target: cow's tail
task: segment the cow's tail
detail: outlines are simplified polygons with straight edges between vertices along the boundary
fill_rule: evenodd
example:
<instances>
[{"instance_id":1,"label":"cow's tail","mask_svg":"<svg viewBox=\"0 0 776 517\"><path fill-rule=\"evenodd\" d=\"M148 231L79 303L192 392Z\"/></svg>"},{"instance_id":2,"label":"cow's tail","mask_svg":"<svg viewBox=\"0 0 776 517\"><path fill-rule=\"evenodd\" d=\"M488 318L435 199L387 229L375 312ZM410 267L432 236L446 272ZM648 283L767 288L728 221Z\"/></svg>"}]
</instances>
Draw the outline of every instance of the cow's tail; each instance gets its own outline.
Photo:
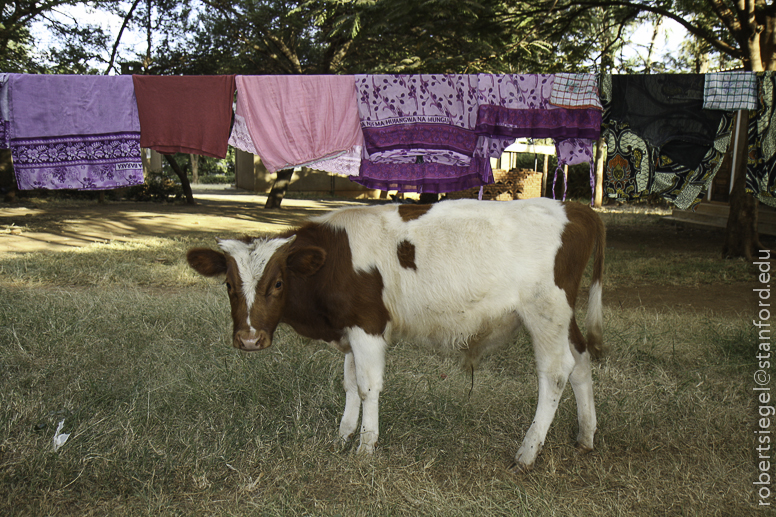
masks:
<instances>
[{"instance_id":1,"label":"cow's tail","mask_svg":"<svg viewBox=\"0 0 776 517\"><path fill-rule=\"evenodd\" d=\"M600 217L596 217L594 262L591 283L589 291L588 306L586 322L588 351L594 359L602 358L606 351L603 341L603 317L602 294L605 249L606 243L605 227Z\"/></svg>"}]
</instances>

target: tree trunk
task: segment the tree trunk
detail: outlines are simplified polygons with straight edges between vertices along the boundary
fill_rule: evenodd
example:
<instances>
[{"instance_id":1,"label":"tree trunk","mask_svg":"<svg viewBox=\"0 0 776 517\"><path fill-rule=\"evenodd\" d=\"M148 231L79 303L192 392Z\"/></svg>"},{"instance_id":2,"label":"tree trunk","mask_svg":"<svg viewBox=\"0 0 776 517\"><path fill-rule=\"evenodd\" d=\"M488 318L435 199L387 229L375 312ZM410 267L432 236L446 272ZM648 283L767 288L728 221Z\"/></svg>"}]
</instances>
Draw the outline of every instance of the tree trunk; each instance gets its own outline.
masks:
<instances>
[{"instance_id":1,"label":"tree trunk","mask_svg":"<svg viewBox=\"0 0 776 517\"><path fill-rule=\"evenodd\" d=\"M603 201L603 176L606 158L606 138L602 137L597 142L596 146L595 169L595 176L594 199L593 206L598 208L602 207Z\"/></svg>"},{"instance_id":2,"label":"tree trunk","mask_svg":"<svg viewBox=\"0 0 776 517\"><path fill-rule=\"evenodd\" d=\"M265 205L265 209L278 209L281 207L281 203L285 196L293 174L293 169L286 169L277 172L277 177L273 184Z\"/></svg>"},{"instance_id":3,"label":"tree trunk","mask_svg":"<svg viewBox=\"0 0 776 517\"><path fill-rule=\"evenodd\" d=\"M164 156L176 174L180 178L182 187L185 195L187 204L195 205L196 203L193 197L193 193L187 176L186 172L182 170L174 159L172 155L166 154Z\"/></svg>"},{"instance_id":4,"label":"tree trunk","mask_svg":"<svg viewBox=\"0 0 776 517\"><path fill-rule=\"evenodd\" d=\"M190 154L190 159L192 174L192 184L199 184L199 177L198 173L199 165L199 155L195 154Z\"/></svg>"},{"instance_id":5,"label":"tree trunk","mask_svg":"<svg viewBox=\"0 0 776 517\"><path fill-rule=\"evenodd\" d=\"M758 225L758 201L750 194L745 191L746 172L748 153L746 152L748 139L746 130L748 117L748 112L742 110L738 116L742 116L742 128L738 137L738 155L735 163L731 164L736 172L729 202L729 215L726 230L725 240L722 252L724 257L744 257L750 261L757 251L763 247L759 240Z\"/></svg>"},{"instance_id":6,"label":"tree trunk","mask_svg":"<svg viewBox=\"0 0 776 517\"><path fill-rule=\"evenodd\" d=\"M759 249L765 249L760 242L757 228L758 222L758 201L750 194L745 191L745 174L739 171L734 183L730 198L730 212L727 224L725 240L722 252L724 257L728 258L735 257L744 257L750 262Z\"/></svg>"},{"instance_id":7,"label":"tree trunk","mask_svg":"<svg viewBox=\"0 0 776 517\"><path fill-rule=\"evenodd\" d=\"M724 257L745 257L750 261L758 249L764 249L759 239L757 216L758 201L750 194L745 192L745 181L747 160L748 138L747 131L742 131L738 142L739 148L744 150L739 153L739 162L733 165L737 171L730 197L730 211L726 230L725 241L722 252ZM750 48L741 48L750 54L743 59L747 71L756 71L772 70L776 69L776 61L773 50L776 46L776 16L769 15L760 20L762 31L750 41ZM739 112L739 114L746 113L748 121L748 112ZM748 129L748 123L743 126Z\"/></svg>"}]
</instances>

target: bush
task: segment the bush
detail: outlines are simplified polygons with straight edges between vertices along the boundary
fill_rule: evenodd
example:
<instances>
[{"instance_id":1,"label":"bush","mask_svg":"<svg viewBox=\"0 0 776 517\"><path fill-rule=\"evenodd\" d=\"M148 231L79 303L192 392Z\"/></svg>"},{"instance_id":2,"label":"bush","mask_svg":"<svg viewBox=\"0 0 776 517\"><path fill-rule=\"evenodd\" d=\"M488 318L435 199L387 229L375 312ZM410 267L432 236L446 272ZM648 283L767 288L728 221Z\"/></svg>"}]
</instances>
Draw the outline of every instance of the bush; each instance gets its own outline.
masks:
<instances>
[{"instance_id":1,"label":"bush","mask_svg":"<svg viewBox=\"0 0 776 517\"><path fill-rule=\"evenodd\" d=\"M235 175L223 174L210 174L206 175L199 176L199 184L229 184L234 183L235 179Z\"/></svg>"},{"instance_id":2,"label":"bush","mask_svg":"<svg viewBox=\"0 0 776 517\"><path fill-rule=\"evenodd\" d=\"M170 195L175 200L182 199L183 195L183 191L182 186L165 175L157 173L150 173L146 179L144 184L130 188L127 193L127 199L138 201L169 201Z\"/></svg>"}]
</instances>

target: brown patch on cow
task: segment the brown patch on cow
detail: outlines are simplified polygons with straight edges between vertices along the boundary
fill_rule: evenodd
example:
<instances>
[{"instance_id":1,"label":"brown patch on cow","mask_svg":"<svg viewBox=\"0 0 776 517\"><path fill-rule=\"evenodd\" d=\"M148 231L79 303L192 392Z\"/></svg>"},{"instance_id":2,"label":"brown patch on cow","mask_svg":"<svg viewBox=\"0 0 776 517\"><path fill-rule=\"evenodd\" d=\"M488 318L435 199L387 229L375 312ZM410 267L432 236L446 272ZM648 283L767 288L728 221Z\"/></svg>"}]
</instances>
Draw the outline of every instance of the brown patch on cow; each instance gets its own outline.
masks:
<instances>
[{"instance_id":1,"label":"brown patch on cow","mask_svg":"<svg viewBox=\"0 0 776 517\"><path fill-rule=\"evenodd\" d=\"M401 218L404 222L408 222L419 218L426 214L432 207L432 205L428 205L410 204L399 204L398 212Z\"/></svg>"},{"instance_id":2,"label":"brown patch on cow","mask_svg":"<svg viewBox=\"0 0 776 517\"><path fill-rule=\"evenodd\" d=\"M289 324L300 334L306 337L332 342L339 341L343 336L345 328L359 327L369 334L382 335L390 318L382 299L383 281L381 274L375 269L369 272L355 272L347 232L317 223L310 223L295 232L298 238L268 263L268 270L276 259L289 264L285 275L286 287L286 298L280 321ZM315 274L309 274L309 259L301 260L295 257L300 254L308 254L311 249L321 249L326 255ZM306 266L297 270L296 263Z\"/></svg>"},{"instance_id":3,"label":"brown patch on cow","mask_svg":"<svg viewBox=\"0 0 776 517\"><path fill-rule=\"evenodd\" d=\"M568 304L574 310L582 277L594 249L596 250L592 281L601 281L603 272L603 261L605 245L605 228L599 216L588 206L577 203L564 203L564 209L569 220L564 229L561 239L561 246L555 258L554 273L554 283L566 293ZM589 348L577 325L574 317L572 317L569 339L580 354L584 352Z\"/></svg>"},{"instance_id":4,"label":"brown patch on cow","mask_svg":"<svg viewBox=\"0 0 776 517\"><path fill-rule=\"evenodd\" d=\"M399 243L397 250L397 254L401 267L408 269L417 270L417 267L415 263L415 247L411 242L404 240Z\"/></svg>"}]
</instances>

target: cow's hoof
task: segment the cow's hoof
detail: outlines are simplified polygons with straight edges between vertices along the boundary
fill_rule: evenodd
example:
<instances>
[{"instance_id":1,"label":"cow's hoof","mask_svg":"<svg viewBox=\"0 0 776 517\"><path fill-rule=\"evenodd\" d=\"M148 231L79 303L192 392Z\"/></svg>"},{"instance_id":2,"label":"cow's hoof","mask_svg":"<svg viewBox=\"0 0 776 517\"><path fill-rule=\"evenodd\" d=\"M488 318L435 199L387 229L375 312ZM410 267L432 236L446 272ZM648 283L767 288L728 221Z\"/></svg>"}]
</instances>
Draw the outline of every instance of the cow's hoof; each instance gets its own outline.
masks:
<instances>
[{"instance_id":1,"label":"cow's hoof","mask_svg":"<svg viewBox=\"0 0 776 517\"><path fill-rule=\"evenodd\" d=\"M575 445L576 448L580 454L588 454L594 451L594 448L583 444L581 442L577 442Z\"/></svg>"},{"instance_id":2,"label":"cow's hoof","mask_svg":"<svg viewBox=\"0 0 776 517\"><path fill-rule=\"evenodd\" d=\"M357 454L366 456L367 455L373 455L375 450L375 449L374 445L367 444L362 443L358 447L356 451Z\"/></svg>"},{"instance_id":3,"label":"cow's hoof","mask_svg":"<svg viewBox=\"0 0 776 517\"><path fill-rule=\"evenodd\" d=\"M329 450L333 453L345 453L353 447L353 441L346 441L340 438L332 441Z\"/></svg>"},{"instance_id":4,"label":"cow's hoof","mask_svg":"<svg viewBox=\"0 0 776 517\"><path fill-rule=\"evenodd\" d=\"M509 467L508 470L514 474L519 475L526 474L532 470L533 470L533 465L525 465L517 462L513 462Z\"/></svg>"}]
</instances>

